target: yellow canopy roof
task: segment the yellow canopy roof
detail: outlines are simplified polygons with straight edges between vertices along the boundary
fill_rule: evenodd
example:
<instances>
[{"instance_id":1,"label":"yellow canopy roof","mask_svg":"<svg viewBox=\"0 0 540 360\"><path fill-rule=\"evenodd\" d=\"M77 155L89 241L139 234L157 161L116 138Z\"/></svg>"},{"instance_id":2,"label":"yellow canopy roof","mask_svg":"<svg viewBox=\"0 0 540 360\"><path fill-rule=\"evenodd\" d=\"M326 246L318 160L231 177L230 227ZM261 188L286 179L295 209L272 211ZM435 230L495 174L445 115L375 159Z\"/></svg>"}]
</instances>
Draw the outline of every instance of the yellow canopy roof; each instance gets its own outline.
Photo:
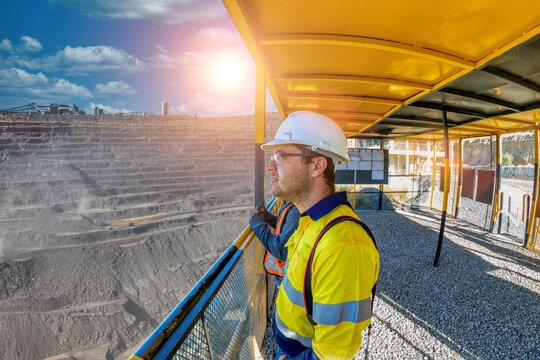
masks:
<instances>
[{"instance_id":1,"label":"yellow canopy roof","mask_svg":"<svg viewBox=\"0 0 540 360\"><path fill-rule=\"evenodd\" d=\"M267 74L267 85L282 116L298 110L311 110L323 113L335 119L350 137L400 138L405 137L435 138L441 134L443 110L447 112L451 135L466 137L508 131L538 122L540 102L540 0L464 0L444 1L422 0L412 1L390 0L375 2L355 1L257 0L223 0L256 64L263 67Z\"/></svg>"}]
</instances>

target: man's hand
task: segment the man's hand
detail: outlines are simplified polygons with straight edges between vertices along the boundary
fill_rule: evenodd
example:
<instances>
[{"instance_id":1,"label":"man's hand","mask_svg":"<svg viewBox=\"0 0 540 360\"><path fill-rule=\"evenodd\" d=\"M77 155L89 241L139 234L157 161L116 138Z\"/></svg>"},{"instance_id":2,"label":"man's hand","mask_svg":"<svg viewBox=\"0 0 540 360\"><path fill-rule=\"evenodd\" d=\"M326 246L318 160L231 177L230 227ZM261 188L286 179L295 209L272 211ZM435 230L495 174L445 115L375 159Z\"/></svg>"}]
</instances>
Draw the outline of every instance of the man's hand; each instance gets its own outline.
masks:
<instances>
[{"instance_id":1,"label":"man's hand","mask_svg":"<svg viewBox=\"0 0 540 360\"><path fill-rule=\"evenodd\" d=\"M255 209L251 214L251 218L257 217L260 216L264 216L264 213L268 213L267 212L264 206L259 206L255 208Z\"/></svg>"},{"instance_id":2,"label":"man's hand","mask_svg":"<svg viewBox=\"0 0 540 360\"><path fill-rule=\"evenodd\" d=\"M251 218L262 216L263 216L263 218L264 222L269 223L276 218L274 216L266 210L264 206L258 206L258 208L257 206L253 212L252 211Z\"/></svg>"},{"instance_id":3,"label":"man's hand","mask_svg":"<svg viewBox=\"0 0 540 360\"><path fill-rule=\"evenodd\" d=\"M279 359L280 360L284 360L289 356L287 354L283 354Z\"/></svg>"}]
</instances>

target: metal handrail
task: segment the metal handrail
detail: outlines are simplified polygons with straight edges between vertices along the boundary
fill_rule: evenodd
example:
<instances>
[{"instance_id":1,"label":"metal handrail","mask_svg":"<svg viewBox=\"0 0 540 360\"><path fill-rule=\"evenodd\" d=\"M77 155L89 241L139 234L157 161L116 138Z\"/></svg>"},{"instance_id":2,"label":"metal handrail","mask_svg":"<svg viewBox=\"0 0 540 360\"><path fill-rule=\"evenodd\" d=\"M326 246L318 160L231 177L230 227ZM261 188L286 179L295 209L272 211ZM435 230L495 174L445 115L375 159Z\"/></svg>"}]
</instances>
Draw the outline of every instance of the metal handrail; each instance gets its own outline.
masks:
<instances>
[{"instance_id":1,"label":"metal handrail","mask_svg":"<svg viewBox=\"0 0 540 360\"><path fill-rule=\"evenodd\" d=\"M162 359L169 358L171 354L188 335L190 331L201 317L204 311L219 290L242 255L244 245L254 236L251 229L248 225L237 238L198 282L193 288L138 349L130 356L129 360L150 359ZM271 210L275 206L277 199L273 197L266 205L267 210Z\"/></svg>"}]
</instances>

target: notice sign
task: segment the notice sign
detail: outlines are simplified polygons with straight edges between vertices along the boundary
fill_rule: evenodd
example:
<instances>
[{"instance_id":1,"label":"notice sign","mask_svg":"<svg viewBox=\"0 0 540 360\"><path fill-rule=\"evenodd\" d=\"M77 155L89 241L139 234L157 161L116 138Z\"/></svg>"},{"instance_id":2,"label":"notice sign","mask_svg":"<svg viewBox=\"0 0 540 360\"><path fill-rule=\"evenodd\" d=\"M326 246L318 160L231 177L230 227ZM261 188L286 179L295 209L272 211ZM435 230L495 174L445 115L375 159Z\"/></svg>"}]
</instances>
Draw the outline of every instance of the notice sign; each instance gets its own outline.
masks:
<instances>
[{"instance_id":1,"label":"notice sign","mask_svg":"<svg viewBox=\"0 0 540 360\"><path fill-rule=\"evenodd\" d=\"M388 150L382 149L348 149L350 160L348 164L338 166L336 173L336 184L388 184Z\"/></svg>"}]
</instances>

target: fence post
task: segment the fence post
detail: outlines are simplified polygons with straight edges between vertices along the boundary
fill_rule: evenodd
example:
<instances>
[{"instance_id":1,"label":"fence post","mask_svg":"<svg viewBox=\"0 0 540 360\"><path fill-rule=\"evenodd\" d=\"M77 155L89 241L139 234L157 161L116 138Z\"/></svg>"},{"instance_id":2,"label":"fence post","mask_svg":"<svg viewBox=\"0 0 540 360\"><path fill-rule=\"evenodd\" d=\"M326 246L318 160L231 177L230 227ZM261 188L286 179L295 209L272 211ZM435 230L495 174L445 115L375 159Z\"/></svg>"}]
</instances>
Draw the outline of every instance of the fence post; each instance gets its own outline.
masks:
<instances>
[{"instance_id":1,"label":"fence post","mask_svg":"<svg viewBox=\"0 0 540 360\"><path fill-rule=\"evenodd\" d=\"M210 359L213 360L215 360L215 357L213 352L212 345L210 337L209 330L207 325L206 318L203 313L202 317L201 315L201 320L204 332L205 337L208 347L210 355Z\"/></svg>"},{"instance_id":2,"label":"fence post","mask_svg":"<svg viewBox=\"0 0 540 360\"><path fill-rule=\"evenodd\" d=\"M265 70L263 66L257 64L256 71L255 122L255 195L255 206L264 206L265 203L264 198L265 193L264 189L265 165L265 160L264 153L260 147L265 141L265 126L266 104L266 85Z\"/></svg>"},{"instance_id":3,"label":"fence post","mask_svg":"<svg viewBox=\"0 0 540 360\"><path fill-rule=\"evenodd\" d=\"M495 182L494 195L493 199L497 196L499 196L499 192L501 185L501 181L502 149L501 138L500 134L496 134L496 142L497 152L496 150L497 158L496 174ZM495 221L494 214L496 214L495 203L493 200L492 216L490 227L490 232L494 232ZM499 209L503 209L500 206Z\"/></svg>"},{"instance_id":4,"label":"fence post","mask_svg":"<svg viewBox=\"0 0 540 360\"><path fill-rule=\"evenodd\" d=\"M438 242L434 261L433 266L437 268L438 264L444 236L445 224L447 212L448 200L448 195L450 184L450 168L449 164L450 156L449 151L448 128L447 112L444 109L442 112L443 121L444 141L445 159L445 163L444 180L442 179L444 185L443 204L440 229Z\"/></svg>"},{"instance_id":5,"label":"fence post","mask_svg":"<svg viewBox=\"0 0 540 360\"><path fill-rule=\"evenodd\" d=\"M459 208L462 189L462 157L462 138L459 138L458 145L458 181L456 193L455 209L454 216L457 220L458 216Z\"/></svg>"},{"instance_id":6,"label":"fence post","mask_svg":"<svg viewBox=\"0 0 540 360\"><path fill-rule=\"evenodd\" d=\"M509 233L510 224L511 210L511 197L509 197L508 200L508 209L507 226L506 233Z\"/></svg>"},{"instance_id":7,"label":"fence post","mask_svg":"<svg viewBox=\"0 0 540 360\"><path fill-rule=\"evenodd\" d=\"M504 192L501 192L498 194L499 198L499 203L498 210L499 208L498 217L498 234L501 234L502 222L502 211L504 207Z\"/></svg>"},{"instance_id":8,"label":"fence post","mask_svg":"<svg viewBox=\"0 0 540 360\"><path fill-rule=\"evenodd\" d=\"M383 193L384 189L384 185L380 183L379 188L379 197L378 210L380 210L382 209ZM382 137L380 140L380 149L384 149L384 140Z\"/></svg>"},{"instance_id":9,"label":"fence post","mask_svg":"<svg viewBox=\"0 0 540 360\"><path fill-rule=\"evenodd\" d=\"M532 205L528 214L527 228L523 245L526 248L532 231L534 234L534 225L536 218L536 209L538 198L537 192L538 182L538 174L539 152L538 136L539 136L538 128L534 128L534 138L535 158L534 175L533 188L532 201Z\"/></svg>"}]
</instances>

